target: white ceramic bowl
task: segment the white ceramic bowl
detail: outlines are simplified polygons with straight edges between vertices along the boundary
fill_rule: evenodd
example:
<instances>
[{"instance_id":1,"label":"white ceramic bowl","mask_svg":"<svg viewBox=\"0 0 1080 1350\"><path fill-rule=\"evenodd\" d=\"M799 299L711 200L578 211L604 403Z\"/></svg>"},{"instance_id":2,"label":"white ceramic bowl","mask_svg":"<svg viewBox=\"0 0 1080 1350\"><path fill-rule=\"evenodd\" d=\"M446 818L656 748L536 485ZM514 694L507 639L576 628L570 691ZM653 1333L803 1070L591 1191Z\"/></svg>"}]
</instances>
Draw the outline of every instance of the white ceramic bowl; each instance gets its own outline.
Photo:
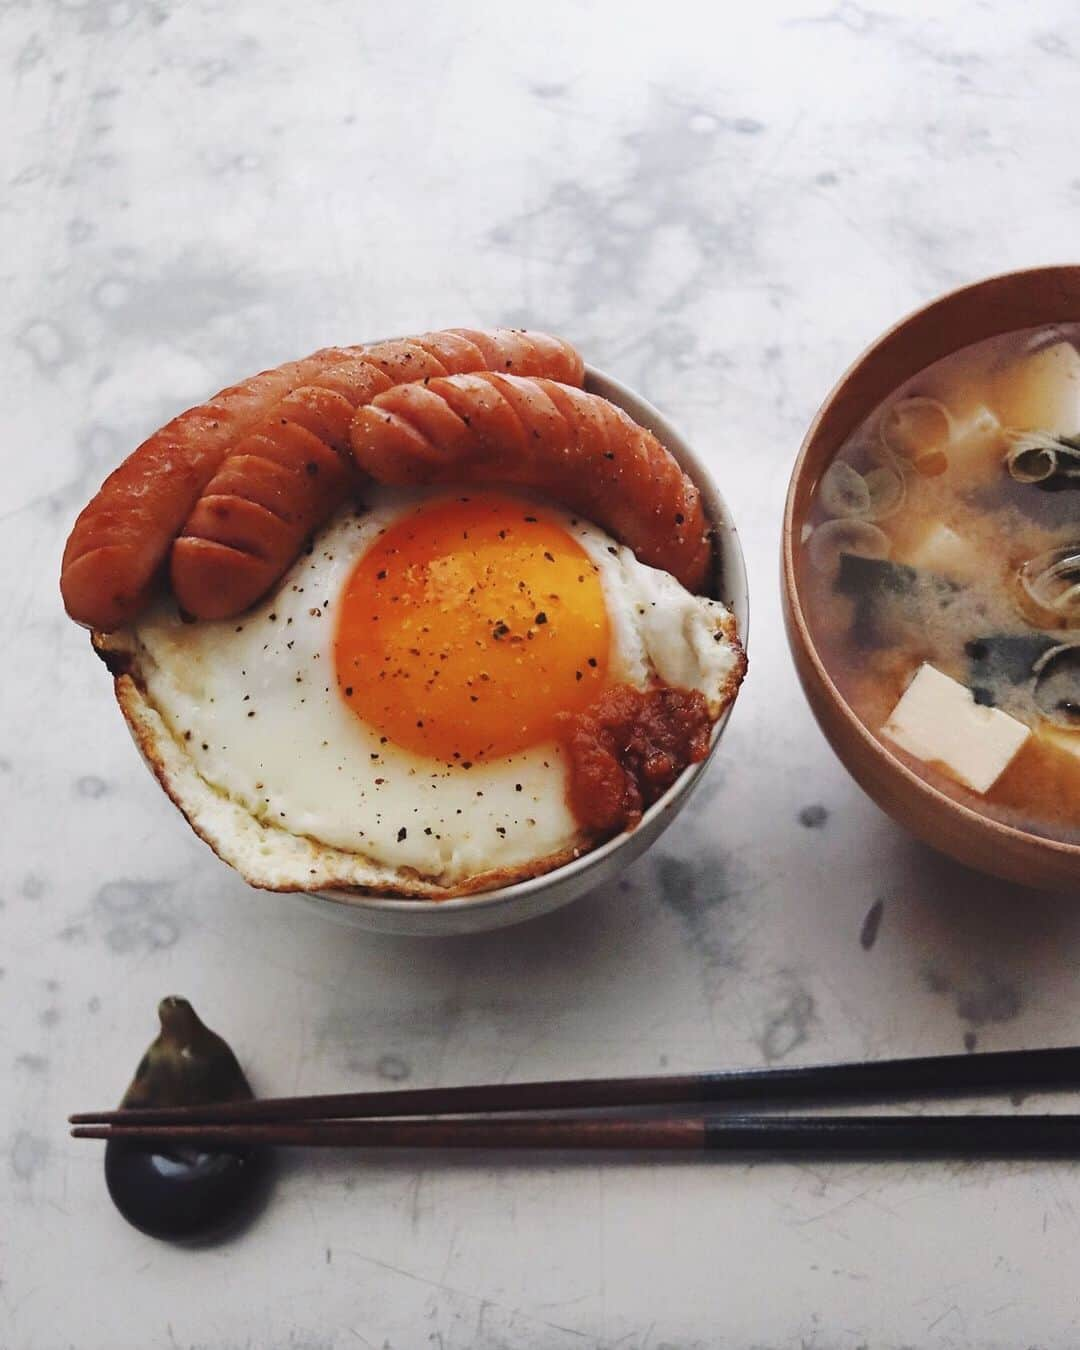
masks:
<instances>
[{"instance_id":1,"label":"white ceramic bowl","mask_svg":"<svg viewBox=\"0 0 1080 1350\"><path fill-rule=\"evenodd\" d=\"M730 713L730 706L713 730L710 750L706 760L688 767L665 794L647 810L637 828L621 834L579 858L544 875L468 897L443 901L409 900L329 891L300 896L322 914L354 927L383 933L424 936L456 935L507 926L557 909L622 872L661 835L690 797L717 748ZM734 523L719 491L705 467L680 434L653 406L611 377L586 366L586 388L609 399L655 433L700 489L708 516L716 530L721 596L734 612L742 642L746 645L748 624L748 593L744 562Z\"/></svg>"}]
</instances>

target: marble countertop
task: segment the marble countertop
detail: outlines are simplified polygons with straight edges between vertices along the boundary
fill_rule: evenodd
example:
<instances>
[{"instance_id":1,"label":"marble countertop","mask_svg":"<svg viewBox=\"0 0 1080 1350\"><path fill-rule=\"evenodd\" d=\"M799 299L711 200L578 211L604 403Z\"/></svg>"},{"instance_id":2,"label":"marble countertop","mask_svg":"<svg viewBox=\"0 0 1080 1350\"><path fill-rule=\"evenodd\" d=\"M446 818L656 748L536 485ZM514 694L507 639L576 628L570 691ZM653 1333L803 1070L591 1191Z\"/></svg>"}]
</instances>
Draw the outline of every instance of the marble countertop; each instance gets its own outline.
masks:
<instances>
[{"instance_id":1,"label":"marble countertop","mask_svg":"<svg viewBox=\"0 0 1080 1350\"><path fill-rule=\"evenodd\" d=\"M18 1350L132 1350L567 1347L1067 1347L1079 1338L1072 1245L1080 1229L1080 1174L1067 1164L794 1165L456 1160L289 1159L267 1212L238 1242L193 1253L155 1244L124 1225L105 1198L98 1148L67 1140L65 1113L116 1099L153 1030L158 997L182 992L231 1039L263 1093L653 1071L1058 1044L1080 1040L1080 907L968 874L908 839L863 796L832 757L799 693L781 629L776 572L781 505L793 456L814 408L861 347L901 314L951 286L1022 265L1076 260L1080 201L1074 130L1080 32L1073 0L920 2L886 10L844 0L773 0L747 7L551 2L536 12L483 4L399 6L142 0L1 5L0 341L8 371L0 561L2 875L0 879L0 1345ZM445 324L541 325L576 339L590 361L639 389L682 427L712 465L742 530L752 594L751 674L705 788L674 827L620 882L548 918L502 932L440 943L341 931L290 898L249 891L192 836L139 763L84 635L62 616L55 579L66 529L101 477L152 427L231 378L321 345Z\"/></svg>"}]
</instances>

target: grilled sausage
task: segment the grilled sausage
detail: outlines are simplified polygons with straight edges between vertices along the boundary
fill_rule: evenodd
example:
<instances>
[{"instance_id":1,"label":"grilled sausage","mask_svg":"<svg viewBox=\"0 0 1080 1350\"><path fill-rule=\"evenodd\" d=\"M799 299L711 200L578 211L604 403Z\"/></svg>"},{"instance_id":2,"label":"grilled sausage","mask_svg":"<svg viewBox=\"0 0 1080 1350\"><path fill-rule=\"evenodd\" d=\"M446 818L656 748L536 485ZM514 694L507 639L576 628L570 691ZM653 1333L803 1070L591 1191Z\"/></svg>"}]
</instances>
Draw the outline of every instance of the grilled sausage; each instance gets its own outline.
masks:
<instances>
[{"instance_id":1,"label":"grilled sausage","mask_svg":"<svg viewBox=\"0 0 1080 1350\"><path fill-rule=\"evenodd\" d=\"M481 483L516 484L539 490L602 525L633 550L642 561L669 572L690 590L700 590L707 580L712 556L711 539L699 491L660 442L619 408L599 396L549 379L519 377L483 372L393 387L359 410L351 426L353 455L359 468L384 484Z\"/></svg>"},{"instance_id":2,"label":"grilled sausage","mask_svg":"<svg viewBox=\"0 0 1080 1350\"><path fill-rule=\"evenodd\" d=\"M77 518L66 545L61 568L61 592L69 616L88 626L108 632L134 619L148 602L173 540L231 446L262 419L270 409L294 389L311 381L332 365L349 360L349 351L329 348L303 360L284 364L223 390L206 403L179 415L143 442L109 477Z\"/></svg>"}]
</instances>

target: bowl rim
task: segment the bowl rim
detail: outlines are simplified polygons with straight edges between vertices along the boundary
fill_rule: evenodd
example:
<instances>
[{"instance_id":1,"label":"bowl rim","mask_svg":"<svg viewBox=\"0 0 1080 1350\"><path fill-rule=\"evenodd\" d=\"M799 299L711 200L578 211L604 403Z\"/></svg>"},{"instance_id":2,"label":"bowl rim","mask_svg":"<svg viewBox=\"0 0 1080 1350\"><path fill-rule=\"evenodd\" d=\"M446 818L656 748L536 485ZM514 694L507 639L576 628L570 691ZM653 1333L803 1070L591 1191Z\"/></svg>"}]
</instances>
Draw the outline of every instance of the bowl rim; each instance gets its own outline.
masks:
<instances>
[{"instance_id":1,"label":"bowl rim","mask_svg":"<svg viewBox=\"0 0 1080 1350\"><path fill-rule=\"evenodd\" d=\"M607 858L632 841L636 832L670 809L689 790L711 762L738 697L738 692L711 730L709 753L699 762L688 765L666 792L648 808L634 830L624 831L604 843L551 870L511 884L443 900L422 897L394 897L325 890L298 893L306 900L338 906L344 910L412 914L477 912L523 900L601 866ZM616 378L586 362L585 387L607 396L656 433L702 493L710 523L718 528L726 603L736 616L739 638L745 652L749 634L749 593L745 562L736 526L728 506L708 467L667 417L641 395Z\"/></svg>"},{"instance_id":2,"label":"bowl rim","mask_svg":"<svg viewBox=\"0 0 1080 1350\"><path fill-rule=\"evenodd\" d=\"M833 681L815 646L804 612L795 563L796 503L820 427L853 375L903 331L932 312L945 309L984 290L1010 281L1022 286L1024 280L1068 271L1080 277L1080 265L1050 265L1000 273L953 289L908 312L860 352L839 377L819 407L806 432L791 473L782 522L782 575L789 627L794 627L802 652L831 703L847 728L879 762L886 766L933 807L971 826L1028 847L1037 847L1072 863L1080 863L1080 844L1071 844L1021 829L987 815L952 798L914 772L861 722ZM1024 331L1005 328L987 334L983 341L1007 331Z\"/></svg>"}]
</instances>

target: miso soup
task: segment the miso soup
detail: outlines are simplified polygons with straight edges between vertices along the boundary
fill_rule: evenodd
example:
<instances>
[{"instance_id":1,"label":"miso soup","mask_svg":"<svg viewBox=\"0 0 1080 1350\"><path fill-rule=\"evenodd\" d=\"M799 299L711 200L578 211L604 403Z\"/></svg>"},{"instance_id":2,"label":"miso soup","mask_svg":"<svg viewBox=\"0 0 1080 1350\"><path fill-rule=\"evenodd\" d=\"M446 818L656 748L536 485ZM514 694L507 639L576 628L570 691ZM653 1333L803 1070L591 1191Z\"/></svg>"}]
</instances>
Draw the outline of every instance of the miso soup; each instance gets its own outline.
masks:
<instances>
[{"instance_id":1,"label":"miso soup","mask_svg":"<svg viewBox=\"0 0 1080 1350\"><path fill-rule=\"evenodd\" d=\"M1080 323L1014 333L971 346L931 366L898 389L849 437L819 480L797 555L803 604L812 637L830 677L863 724L915 773L964 804L1021 830L1080 844Z\"/></svg>"}]
</instances>

